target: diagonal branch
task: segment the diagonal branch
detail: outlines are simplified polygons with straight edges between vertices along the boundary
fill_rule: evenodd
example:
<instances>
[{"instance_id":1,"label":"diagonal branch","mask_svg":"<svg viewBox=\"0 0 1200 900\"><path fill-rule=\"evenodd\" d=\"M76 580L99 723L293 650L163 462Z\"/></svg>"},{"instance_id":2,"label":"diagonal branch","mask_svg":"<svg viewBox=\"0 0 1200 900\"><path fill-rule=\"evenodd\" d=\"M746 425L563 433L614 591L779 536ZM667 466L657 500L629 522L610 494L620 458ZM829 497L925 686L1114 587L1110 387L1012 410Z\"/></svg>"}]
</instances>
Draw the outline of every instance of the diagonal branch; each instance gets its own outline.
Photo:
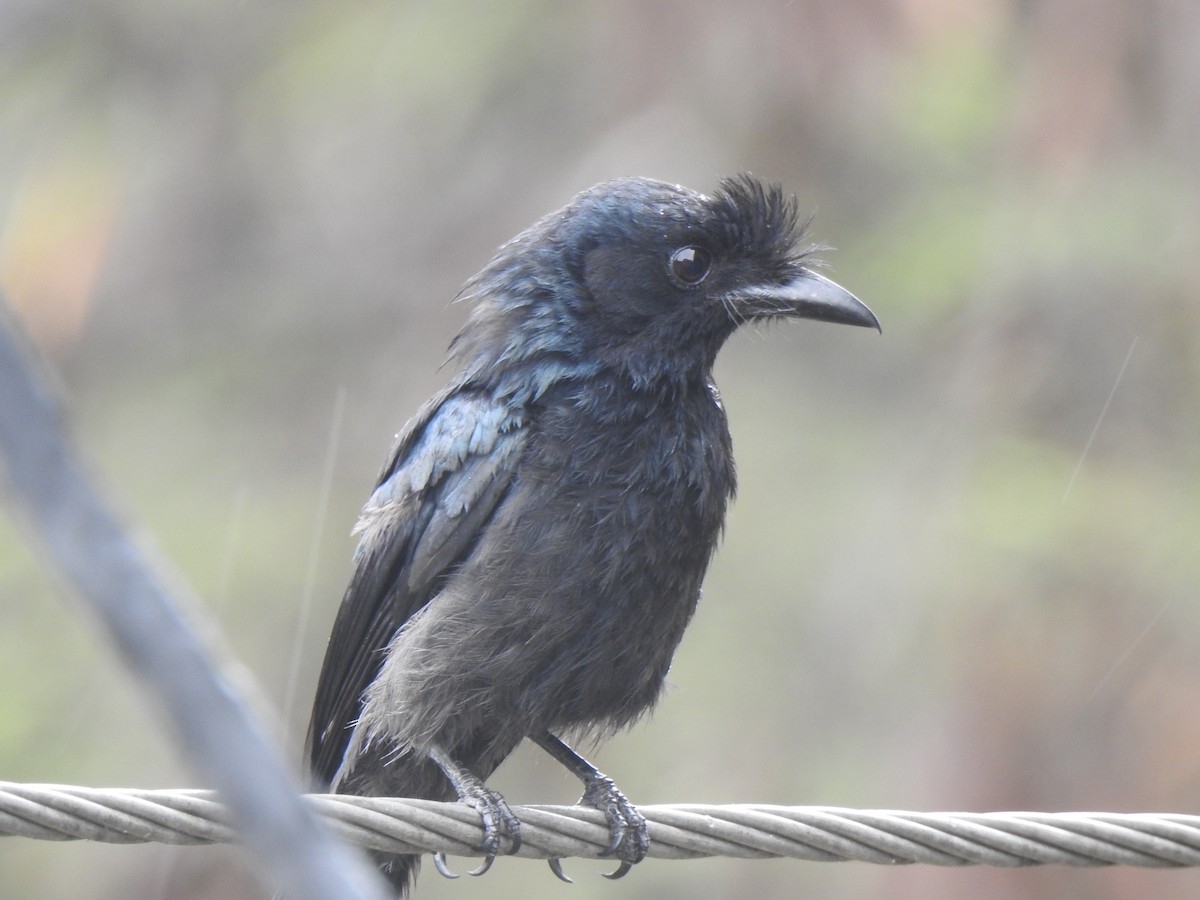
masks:
<instances>
[{"instance_id":1,"label":"diagonal branch","mask_svg":"<svg viewBox=\"0 0 1200 900\"><path fill-rule=\"evenodd\" d=\"M43 364L25 339L7 303L0 299L0 481L29 538L50 568L59 573L90 606L131 669L158 700L173 727L177 741L201 777L218 788L247 844L258 853L276 882L294 898L378 898L384 896L363 861L355 859L323 831L301 803L281 758L239 695L228 672L217 671L207 647L180 608L180 580L152 561L128 535L74 450ZM183 605L198 608L185 597Z\"/></svg>"}]
</instances>

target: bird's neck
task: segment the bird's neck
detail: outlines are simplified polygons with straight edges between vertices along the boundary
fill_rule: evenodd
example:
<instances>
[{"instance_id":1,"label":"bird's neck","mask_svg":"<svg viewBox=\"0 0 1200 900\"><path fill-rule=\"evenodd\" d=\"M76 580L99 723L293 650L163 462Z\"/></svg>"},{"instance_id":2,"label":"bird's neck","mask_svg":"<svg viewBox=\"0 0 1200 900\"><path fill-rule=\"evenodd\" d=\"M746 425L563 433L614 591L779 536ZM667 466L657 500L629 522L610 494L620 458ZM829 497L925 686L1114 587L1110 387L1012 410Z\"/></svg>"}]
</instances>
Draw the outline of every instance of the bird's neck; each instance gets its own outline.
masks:
<instances>
[{"instance_id":1,"label":"bird's neck","mask_svg":"<svg viewBox=\"0 0 1200 900\"><path fill-rule=\"evenodd\" d=\"M477 367L462 374L460 385L476 384L508 403L520 407L535 405L547 395L592 395L604 399L610 413L638 416L655 409L693 401L708 403L715 392L710 365L704 365L692 360L686 365L667 359L624 357L614 363L597 360L584 364L568 357L549 354L519 366L508 366L488 372L486 367Z\"/></svg>"}]
</instances>

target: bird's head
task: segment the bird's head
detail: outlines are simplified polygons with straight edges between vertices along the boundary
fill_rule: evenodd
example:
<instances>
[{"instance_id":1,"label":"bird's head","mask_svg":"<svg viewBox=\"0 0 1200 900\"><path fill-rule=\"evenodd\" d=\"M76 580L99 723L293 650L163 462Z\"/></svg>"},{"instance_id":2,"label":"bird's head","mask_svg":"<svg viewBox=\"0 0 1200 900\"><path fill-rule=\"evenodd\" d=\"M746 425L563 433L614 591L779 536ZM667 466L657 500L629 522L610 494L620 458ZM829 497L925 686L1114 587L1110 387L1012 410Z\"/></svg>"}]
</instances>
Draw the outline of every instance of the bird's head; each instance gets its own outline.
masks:
<instances>
[{"instance_id":1,"label":"bird's head","mask_svg":"<svg viewBox=\"0 0 1200 900\"><path fill-rule=\"evenodd\" d=\"M626 373L635 385L708 373L721 345L743 322L779 318L804 318L878 328L876 316L852 294L812 270L811 248L805 246L795 200L747 175L723 180L712 196L646 178L619 178L592 187L500 248L493 260L465 286L462 297L475 301L475 310L451 349L475 378L490 370L533 362L548 371L614 369Z\"/></svg>"}]
</instances>

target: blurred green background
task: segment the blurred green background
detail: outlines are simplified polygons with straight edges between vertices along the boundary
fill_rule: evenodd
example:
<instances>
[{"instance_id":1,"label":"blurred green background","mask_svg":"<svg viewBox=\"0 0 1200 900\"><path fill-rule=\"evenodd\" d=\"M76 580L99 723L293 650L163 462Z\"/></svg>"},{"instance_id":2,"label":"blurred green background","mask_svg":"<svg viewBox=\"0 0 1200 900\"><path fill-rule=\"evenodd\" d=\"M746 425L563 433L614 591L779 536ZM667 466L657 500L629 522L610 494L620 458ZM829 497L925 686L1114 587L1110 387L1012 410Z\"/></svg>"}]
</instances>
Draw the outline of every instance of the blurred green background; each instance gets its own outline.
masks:
<instances>
[{"instance_id":1,"label":"blurred green background","mask_svg":"<svg viewBox=\"0 0 1200 900\"><path fill-rule=\"evenodd\" d=\"M748 169L797 193L837 278L876 309L884 334L796 322L735 337L717 366L737 450L742 487L701 603L656 714L592 754L636 802L758 802L922 809L1200 811L1200 4L1165 0L827 0L740 3L174 2L3 0L0 4L0 282L61 375L82 444L113 494L193 586L280 717L295 756L331 618L349 572L350 528L394 433L442 379L443 350L467 312L449 301L498 244L594 181L637 173L711 190L720 176ZM198 786L101 635L31 556L12 522L0 520L0 779L110 786ZM775 861L647 862L622 883L603 882L596 862L567 861L577 885L560 885L539 863L501 859L487 878L444 882L427 866L418 895L431 898L553 897L1195 897L1195 872L882 868ZM262 898L237 850L57 844L0 840L0 892L6 897ZM542 754L523 748L493 781L514 802L573 802L578 787Z\"/></svg>"}]
</instances>

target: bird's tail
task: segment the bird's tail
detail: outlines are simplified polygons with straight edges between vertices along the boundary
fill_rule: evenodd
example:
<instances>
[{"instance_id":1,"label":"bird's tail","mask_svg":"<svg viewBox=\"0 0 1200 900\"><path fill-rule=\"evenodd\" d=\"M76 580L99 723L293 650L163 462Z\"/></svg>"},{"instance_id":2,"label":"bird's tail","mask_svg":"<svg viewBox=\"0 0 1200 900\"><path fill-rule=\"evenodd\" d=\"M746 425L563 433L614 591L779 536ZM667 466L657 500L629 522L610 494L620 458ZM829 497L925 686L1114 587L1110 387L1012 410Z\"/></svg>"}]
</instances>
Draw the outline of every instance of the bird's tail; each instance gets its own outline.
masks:
<instances>
[{"instance_id":1,"label":"bird's tail","mask_svg":"<svg viewBox=\"0 0 1200 900\"><path fill-rule=\"evenodd\" d=\"M414 885L420 866L420 856L407 854L384 854L373 851L369 854L378 866L380 871L395 890L398 898L406 898Z\"/></svg>"},{"instance_id":2,"label":"bird's tail","mask_svg":"<svg viewBox=\"0 0 1200 900\"><path fill-rule=\"evenodd\" d=\"M455 793L444 774L428 758L412 755L377 757L369 752L358 758L352 771L340 778L334 789L338 793L360 795L426 799L443 801L455 799ZM420 867L420 856L416 854L394 854L370 851L370 856L401 898L406 897L414 884Z\"/></svg>"}]
</instances>

